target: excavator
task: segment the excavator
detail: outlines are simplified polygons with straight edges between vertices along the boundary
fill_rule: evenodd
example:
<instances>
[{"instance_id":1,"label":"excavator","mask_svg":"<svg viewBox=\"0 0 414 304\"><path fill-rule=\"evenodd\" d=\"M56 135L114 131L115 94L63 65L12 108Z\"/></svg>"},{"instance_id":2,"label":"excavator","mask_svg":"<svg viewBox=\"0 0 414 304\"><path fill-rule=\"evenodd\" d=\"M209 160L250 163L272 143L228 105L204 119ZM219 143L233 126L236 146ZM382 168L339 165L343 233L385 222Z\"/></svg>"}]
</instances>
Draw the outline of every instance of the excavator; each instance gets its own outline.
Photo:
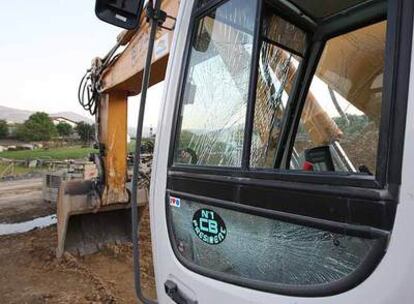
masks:
<instances>
[{"instance_id":1,"label":"excavator","mask_svg":"<svg viewBox=\"0 0 414 304\"><path fill-rule=\"evenodd\" d=\"M130 179L128 175L128 146L127 142L128 130L127 119L128 97L140 94L139 82L142 81L147 35L144 24L140 31L125 31L120 34L115 45L103 59L99 58L94 59L91 67L83 77L78 90L78 98L83 108L95 116L96 135L97 147L99 152L91 157L96 166L99 176L96 180L82 181L70 181L62 185L59 190L59 198L57 203L58 233L58 241L57 256L61 257L66 251L83 255L95 252L107 243L116 242L126 242L131 240L131 231L130 215L131 203ZM158 56L154 58L153 71L150 85L156 84L164 79L168 55L168 49L172 39L172 31L162 30L156 34L159 39L157 52ZM138 200L141 207L148 203L148 185L144 182L137 191ZM172 1L167 3L167 10L172 14L177 15L178 2ZM117 57L115 51L127 45L129 46Z\"/></svg>"},{"instance_id":2,"label":"excavator","mask_svg":"<svg viewBox=\"0 0 414 304\"><path fill-rule=\"evenodd\" d=\"M414 244L411 238L414 182L409 158L414 152L414 106L412 92L414 85L411 75L414 4L411 0L251 0L96 0L96 16L103 21L125 29L117 38L117 43L104 58L96 58L82 80L78 93L82 106L96 117L97 154L92 156L99 173L95 180L64 182L60 188L58 203L58 258L66 251L82 254L92 253L107 243L132 241L134 250L134 273L137 298L143 303L240 303L363 304L412 303ZM149 183L140 175L142 134L148 87L164 80L164 91ZM139 227L142 207L149 204L157 299L148 299L141 289ZM139 94L140 101L132 178L127 174L127 98Z\"/></svg>"}]
</instances>

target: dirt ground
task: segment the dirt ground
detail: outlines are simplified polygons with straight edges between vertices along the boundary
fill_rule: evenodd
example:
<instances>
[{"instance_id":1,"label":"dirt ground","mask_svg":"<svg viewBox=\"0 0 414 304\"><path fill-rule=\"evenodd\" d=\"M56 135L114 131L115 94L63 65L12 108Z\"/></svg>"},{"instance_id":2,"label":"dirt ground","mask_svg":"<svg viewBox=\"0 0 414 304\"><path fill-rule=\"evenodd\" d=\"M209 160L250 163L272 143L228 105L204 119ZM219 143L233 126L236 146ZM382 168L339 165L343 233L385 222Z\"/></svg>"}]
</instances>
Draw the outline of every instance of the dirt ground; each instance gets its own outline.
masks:
<instances>
[{"instance_id":1,"label":"dirt ground","mask_svg":"<svg viewBox=\"0 0 414 304\"><path fill-rule=\"evenodd\" d=\"M55 206L49 203L44 203L42 195L42 178L37 178L35 179L30 179L2 182L0 182L0 223L13 223L31 220L35 218L44 216L55 213Z\"/></svg>"},{"instance_id":2,"label":"dirt ground","mask_svg":"<svg viewBox=\"0 0 414 304\"><path fill-rule=\"evenodd\" d=\"M78 257L67 254L60 260L55 259L55 251L57 238L55 225L47 228L35 230L24 234L4 236L0 236L0 303L26 303L30 304L51 303L137 303L134 292L132 250L131 244L119 245L109 245L103 250L95 254L83 257ZM54 208L41 200L40 189L34 190L36 181L25 182L31 190L22 189L15 191L12 186L8 192L4 184L0 183L0 223L12 223L54 213ZM154 277L152 265L151 244L149 233L149 217L147 207L144 211L140 238L142 254L141 259L144 289L145 293L150 297L155 298ZM14 194L17 198L10 199Z\"/></svg>"}]
</instances>

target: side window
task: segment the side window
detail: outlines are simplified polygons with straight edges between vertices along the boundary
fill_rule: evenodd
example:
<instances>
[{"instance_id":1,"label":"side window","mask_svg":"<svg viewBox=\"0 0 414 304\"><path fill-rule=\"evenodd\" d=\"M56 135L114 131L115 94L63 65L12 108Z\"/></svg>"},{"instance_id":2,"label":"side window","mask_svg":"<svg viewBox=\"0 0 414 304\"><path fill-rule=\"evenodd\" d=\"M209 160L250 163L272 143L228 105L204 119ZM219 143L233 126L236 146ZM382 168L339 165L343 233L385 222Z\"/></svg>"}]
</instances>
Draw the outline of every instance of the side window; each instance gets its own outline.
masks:
<instances>
[{"instance_id":1,"label":"side window","mask_svg":"<svg viewBox=\"0 0 414 304\"><path fill-rule=\"evenodd\" d=\"M374 175L376 171L376 165L381 113L386 27L385 21L333 38L327 42L311 84L303 109L290 160L290 168L298 170L319 171L350 172L368 175Z\"/></svg>"},{"instance_id":2,"label":"side window","mask_svg":"<svg viewBox=\"0 0 414 304\"><path fill-rule=\"evenodd\" d=\"M236 167L241 166L242 153L251 66L255 11L256 5L255 1L232 0L225 3L199 20L191 51L190 59L183 97L178 137L178 146L175 152L174 163L183 164L191 164L201 166L213 166Z\"/></svg>"},{"instance_id":3,"label":"side window","mask_svg":"<svg viewBox=\"0 0 414 304\"><path fill-rule=\"evenodd\" d=\"M270 12L264 15L263 25L262 42L259 61L254 120L250 163L252 167L258 167L273 168L276 151L284 119L287 102L297 75L298 67L301 61L305 47L305 33L294 25L275 15Z\"/></svg>"},{"instance_id":4,"label":"side window","mask_svg":"<svg viewBox=\"0 0 414 304\"><path fill-rule=\"evenodd\" d=\"M270 282L274 284L288 285L293 288L330 283L344 279L369 260L374 251L382 244L382 240L377 238L354 237L345 232L339 233L308 227L284 221L216 207L196 201L183 198L171 197L168 200L180 200L180 207L170 207L171 218L173 225L173 235L179 251L183 258L207 269L246 279L251 279L259 281L263 284ZM212 231L203 225L196 216L198 209L215 215L205 216L205 220L212 218L215 227L220 227Z\"/></svg>"}]
</instances>

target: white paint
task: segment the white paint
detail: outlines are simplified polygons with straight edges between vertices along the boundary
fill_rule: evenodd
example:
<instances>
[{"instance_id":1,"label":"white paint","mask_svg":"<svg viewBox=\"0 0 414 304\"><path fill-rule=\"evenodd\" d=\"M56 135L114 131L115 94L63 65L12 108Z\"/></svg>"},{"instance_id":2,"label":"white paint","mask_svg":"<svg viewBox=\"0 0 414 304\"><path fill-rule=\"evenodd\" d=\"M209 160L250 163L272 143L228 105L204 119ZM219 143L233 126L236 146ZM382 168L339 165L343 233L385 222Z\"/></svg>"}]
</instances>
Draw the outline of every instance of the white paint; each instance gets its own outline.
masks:
<instances>
[{"instance_id":1,"label":"white paint","mask_svg":"<svg viewBox=\"0 0 414 304\"><path fill-rule=\"evenodd\" d=\"M410 79L410 87L407 128L405 138L403 180L401 191L400 203L398 207L393 233L385 256L374 272L362 283L349 291L329 297L317 298L290 297L253 290L211 279L191 271L182 265L176 258L172 249L167 230L165 197L167 181L168 155L170 143L174 111L174 107L179 89L179 77L176 77L176 71L180 71L191 13L194 0L182 0L180 7L167 72L156 141L152 174L150 201L151 229L153 243L154 263L157 292L157 297L160 304L169 304L173 301L165 294L164 285L166 280L173 279L178 285L179 290L201 304L209 303L222 304L234 303L241 304L253 303L264 304L376 304L411 304L414 300L414 239L413 235L414 227L414 173L412 169L412 156L414 154L414 75ZM414 58L412 58L412 70L414 70Z\"/></svg>"},{"instance_id":2,"label":"white paint","mask_svg":"<svg viewBox=\"0 0 414 304\"><path fill-rule=\"evenodd\" d=\"M58 125L60 123L65 123L69 124L73 128L77 126L77 123L71 120L64 117L51 117L52 121L55 124L53 125Z\"/></svg>"},{"instance_id":3,"label":"white paint","mask_svg":"<svg viewBox=\"0 0 414 304\"><path fill-rule=\"evenodd\" d=\"M53 225L57 223L56 215L50 215L43 217L37 218L33 220L19 223L7 224L0 224L0 236L5 235L24 233L32 230L36 228L44 228Z\"/></svg>"}]
</instances>

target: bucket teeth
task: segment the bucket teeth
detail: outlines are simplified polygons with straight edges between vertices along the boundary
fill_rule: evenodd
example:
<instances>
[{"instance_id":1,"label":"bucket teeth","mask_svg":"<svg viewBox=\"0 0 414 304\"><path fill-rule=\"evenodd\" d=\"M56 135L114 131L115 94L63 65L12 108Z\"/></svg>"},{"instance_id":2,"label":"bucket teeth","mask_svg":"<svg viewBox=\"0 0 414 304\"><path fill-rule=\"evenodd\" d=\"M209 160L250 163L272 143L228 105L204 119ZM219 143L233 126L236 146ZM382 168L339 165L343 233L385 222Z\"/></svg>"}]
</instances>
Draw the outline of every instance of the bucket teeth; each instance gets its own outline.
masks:
<instances>
[{"instance_id":1,"label":"bucket teeth","mask_svg":"<svg viewBox=\"0 0 414 304\"><path fill-rule=\"evenodd\" d=\"M65 251L69 252L73 254L86 255L91 254L100 250L107 244L120 244L131 241L131 224L130 203L125 203L115 204L94 208L90 201L91 197L92 185L85 181L70 181L62 183L59 193L57 208L58 222L58 247L56 252L58 257L61 257ZM139 189L138 193L140 205L144 205L148 202L146 189Z\"/></svg>"},{"instance_id":2,"label":"bucket teeth","mask_svg":"<svg viewBox=\"0 0 414 304\"><path fill-rule=\"evenodd\" d=\"M66 240L64 246L64 250L72 253L76 253L82 256L94 253L102 248L107 244L123 243L128 242L131 240L130 214L129 209L121 209L94 213L89 213L74 215L70 216L66 234Z\"/></svg>"}]
</instances>

